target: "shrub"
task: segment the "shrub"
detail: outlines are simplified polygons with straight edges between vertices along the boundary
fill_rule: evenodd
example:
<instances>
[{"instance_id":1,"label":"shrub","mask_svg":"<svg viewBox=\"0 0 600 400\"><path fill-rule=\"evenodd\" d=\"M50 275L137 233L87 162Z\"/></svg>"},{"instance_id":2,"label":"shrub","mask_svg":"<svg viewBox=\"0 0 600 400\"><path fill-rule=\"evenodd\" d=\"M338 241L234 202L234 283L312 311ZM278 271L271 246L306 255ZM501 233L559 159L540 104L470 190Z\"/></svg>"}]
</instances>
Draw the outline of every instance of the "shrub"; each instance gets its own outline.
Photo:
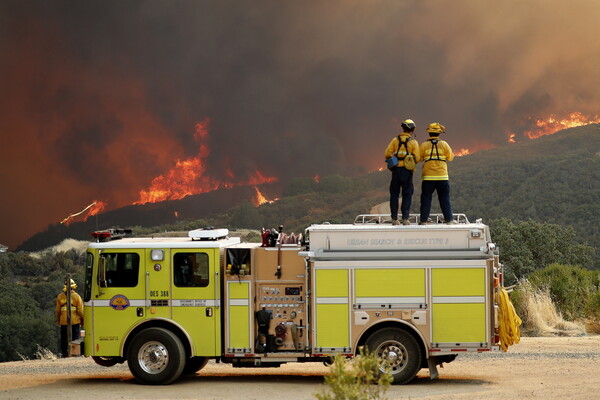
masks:
<instances>
[{"instance_id":1,"label":"shrub","mask_svg":"<svg viewBox=\"0 0 600 400\"><path fill-rule=\"evenodd\" d=\"M380 373L380 367L383 365L381 360L371 352L361 349L359 356L349 361L340 355L336 355L333 362L330 375L325 377L325 381L330 391L316 395L317 399L322 400L356 400L381 399L383 395L387 390L393 379L390 374Z\"/></svg>"},{"instance_id":2,"label":"shrub","mask_svg":"<svg viewBox=\"0 0 600 400\"><path fill-rule=\"evenodd\" d=\"M568 320L582 319L600 312L598 305L593 305L599 289L599 272L589 270L576 266L556 264L551 264L545 268L529 274L528 279L534 289L547 290L560 313Z\"/></svg>"}]
</instances>

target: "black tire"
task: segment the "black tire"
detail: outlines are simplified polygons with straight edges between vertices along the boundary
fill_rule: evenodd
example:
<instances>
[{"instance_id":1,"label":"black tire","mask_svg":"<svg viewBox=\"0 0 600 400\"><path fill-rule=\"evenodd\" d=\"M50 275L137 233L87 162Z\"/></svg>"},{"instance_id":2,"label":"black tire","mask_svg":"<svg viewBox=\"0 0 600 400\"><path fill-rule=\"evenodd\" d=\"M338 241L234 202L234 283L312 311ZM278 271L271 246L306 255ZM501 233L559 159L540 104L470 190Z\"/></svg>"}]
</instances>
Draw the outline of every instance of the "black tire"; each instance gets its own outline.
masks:
<instances>
[{"instance_id":1,"label":"black tire","mask_svg":"<svg viewBox=\"0 0 600 400\"><path fill-rule=\"evenodd\" d=\"M166 329L160 328L149 328L142 331L135 336L129 347L127 358L129 369L137 381L143 384L160 385L166 385L176 380L181 375L185 365L185 350L179 338L172 332Z\"/></svg>"},{"instance_id":2,"label":"black tire","mask_svg":"<svg viewBox=\"0 0 600 400\"><path fill-rule=\"evenodd\" d=\"M204 368L209 361L209 357L191 357L186 360L185 366L183 370L183 375L189 375L194 374Z\"/></svg>"},{"instance_id":3,"label":"black tire","mask_svg":"<svg viewBox=\"0 0 600 400\"><path fill-rule=\"evenodd\" d=\"M370 351L374 352L376 356L383 360L388 362L393 380L393 384L405 384L411 381L416 375L421 368L422 358L420 347L413 336L407 332L403 330L395 328L386 328L376 332L368 338L366 345ZM381 371L384 371L382 367Z\"/></svg>"}]
</instances>

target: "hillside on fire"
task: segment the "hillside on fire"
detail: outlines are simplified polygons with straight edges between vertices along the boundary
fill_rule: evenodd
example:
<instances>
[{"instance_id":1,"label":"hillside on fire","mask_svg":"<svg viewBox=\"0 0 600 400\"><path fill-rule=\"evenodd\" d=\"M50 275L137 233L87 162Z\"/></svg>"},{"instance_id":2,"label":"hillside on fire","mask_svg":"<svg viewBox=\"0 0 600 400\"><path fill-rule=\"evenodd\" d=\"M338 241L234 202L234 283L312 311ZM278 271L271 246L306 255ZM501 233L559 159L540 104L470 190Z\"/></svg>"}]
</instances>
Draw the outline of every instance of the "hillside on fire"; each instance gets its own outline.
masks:
<instances>
[{"instance_id":1,"label":"hillside on fire","mask_svg":"<svg viewBox=\"0 0 600 400\"><path fill-rule=\"evenodd\" d=\"M486 221L502 218L517 221L533 220L573 228L579 241L587 243L596 249L600 246L600 228L597 223L600 212L600 181L598 173L600 161L600 124L594 124L564 130L555 134L458 157L449 165L454 211L464 213L471 219L482 218ZM69 225L54 224L24 242L17 250L34 251L55 245L65 238L89 240L91 231L115 227L132 228L138 232L182 231L205 226L258 229L283 226L286 231L302 232L310 224L320 222L351 222L357 214L368 213L374 205L386 202L388 198L389 171L382 169L362 176L350 177L335 175L330 176L297 178L286 182L265 183L254 186L239 186L186 197L182 199L129 206L100 214L83 222L76 222ZM420 189L419 166L415 175L415 191L412 212L418 212ZM600 255L596 252L593 262L597 269L600 265ZM434 201L434 212L440 211ZM452 137L448 135L447 139L452 145Z\"/></svg>"}]
</instances>

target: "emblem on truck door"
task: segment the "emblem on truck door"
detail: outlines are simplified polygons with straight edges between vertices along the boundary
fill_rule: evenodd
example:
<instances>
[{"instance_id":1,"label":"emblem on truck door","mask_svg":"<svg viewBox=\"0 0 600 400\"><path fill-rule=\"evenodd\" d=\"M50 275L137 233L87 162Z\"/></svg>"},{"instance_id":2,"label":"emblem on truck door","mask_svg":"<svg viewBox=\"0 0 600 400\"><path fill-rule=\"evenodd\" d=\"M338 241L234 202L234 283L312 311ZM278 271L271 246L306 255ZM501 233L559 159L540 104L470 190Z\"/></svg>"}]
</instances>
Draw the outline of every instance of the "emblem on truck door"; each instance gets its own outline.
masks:
<instances>
[{"instance_id":1,"label":"emblem on truck door","mask_svg":"<svg viewBox=\"0 0 600 400\"><path fill-rule=\"evenodd\" d=\"M124 310L131 305L129 301L128 298L123 295L116 295L109 300L109 305L114 309L119 311Z\"/></svg>"}]
</instances>

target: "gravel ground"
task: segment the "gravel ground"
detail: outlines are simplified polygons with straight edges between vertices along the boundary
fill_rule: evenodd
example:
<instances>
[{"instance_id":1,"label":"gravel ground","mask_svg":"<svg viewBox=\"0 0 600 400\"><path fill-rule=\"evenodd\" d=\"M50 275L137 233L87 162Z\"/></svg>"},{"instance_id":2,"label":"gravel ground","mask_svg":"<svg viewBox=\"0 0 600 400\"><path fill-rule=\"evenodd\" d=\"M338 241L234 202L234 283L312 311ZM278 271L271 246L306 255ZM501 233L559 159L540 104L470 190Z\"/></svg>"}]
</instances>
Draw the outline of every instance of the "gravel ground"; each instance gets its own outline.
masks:
<instances>
[{"instance_id":1,"label":"gravel ground","mask_svg":"<svg viewBox=\"0 0 600 400\"><path fill-rule=\"evenodd\" d=\"M195 376L186 377L169 386L145 386L135 384L126 364L108 368L98 366L89 358L27 361L0 364L0 399L27 399L38 398L71 400L98 394L103 399L237 399L243 395L244 400L273 398L314 399L316 393L324 390L323 377L329 370L320 363L286 364L279 368L262 369L250 368L233 368L229 365L211 362ZM510 348L508 353L465 354L440 369L440 379L433 381L429 379L427 370L422 370L416 380L407 385L390 387L385 396L390 399L498 399L533 398L560 399L595 399L600 389L600 336L549 338L523 338L521 343Z\"/></svg>"}]
</instances>

